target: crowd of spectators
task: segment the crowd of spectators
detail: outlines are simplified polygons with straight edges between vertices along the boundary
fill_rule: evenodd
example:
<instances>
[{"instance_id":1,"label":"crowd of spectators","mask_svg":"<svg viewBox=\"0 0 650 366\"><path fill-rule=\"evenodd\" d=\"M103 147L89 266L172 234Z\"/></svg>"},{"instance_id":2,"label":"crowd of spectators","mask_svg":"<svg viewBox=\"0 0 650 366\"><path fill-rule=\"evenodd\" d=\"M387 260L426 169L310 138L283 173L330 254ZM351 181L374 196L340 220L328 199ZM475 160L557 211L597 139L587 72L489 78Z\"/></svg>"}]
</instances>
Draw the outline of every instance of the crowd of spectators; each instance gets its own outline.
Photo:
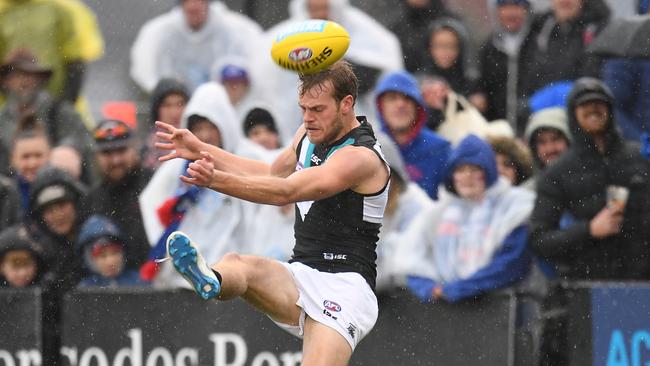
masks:
<instances>
[{"instance_id":1,"label":"crowd of spectators","mask_svg":"<svg viewBox=\"0 0 650 366\"><path fill-rule=\"evenodd\" d=\"M587 49L611 19L605 0L550 0L550 9L536 14L528 0L496 0L494 29L477 48L463 19L438 0L396 0L404 15L396 24L382 24L345 0L290 0L289 18L265 31L257 23L216 0L181 0L172 10L143 24L131 49L131 78L149 97L150 113L135 126L119 119L100 118L91 125L80 93L86 64L102 56L102 41L93 13L79 0L8 0L0 4L0 287L42 286L46 295L47 352L56 346L59 301L63 293L77 287L153 286L157 288L187 287L169 264L154 261L165 256L165 238L174 230L184 230L199 244L207 261L215 262L230 250L287 260L291 256L294 208L257 205L206 189L185 185L179 178L190 163L184 160L158 161L162 153L155 148L155 120L190 130L202 140L251 159L270 161L289 143L301 120L295 88L297 76L274 65L269 57L255 57L267 51L275 33L304 19L331 19L345 26L352 38L346 57L361 79L357 108L370 118L391 169L390 195L378 246L378 292L405 287L423 302L442 301L453 303L527 283L534 272L545 274L536 284L551 290L541 309L567 302L555 288L563 281L650 280L650 163L640 154L639 137L648 132L650 61L601 57ZM565 352L551 339L542 346L542 365L561 365ZM562 318L549 325L548 339L561 334ZM648 1L640 1L639 14L648 14Z\"/></svg>"}]
</instances>

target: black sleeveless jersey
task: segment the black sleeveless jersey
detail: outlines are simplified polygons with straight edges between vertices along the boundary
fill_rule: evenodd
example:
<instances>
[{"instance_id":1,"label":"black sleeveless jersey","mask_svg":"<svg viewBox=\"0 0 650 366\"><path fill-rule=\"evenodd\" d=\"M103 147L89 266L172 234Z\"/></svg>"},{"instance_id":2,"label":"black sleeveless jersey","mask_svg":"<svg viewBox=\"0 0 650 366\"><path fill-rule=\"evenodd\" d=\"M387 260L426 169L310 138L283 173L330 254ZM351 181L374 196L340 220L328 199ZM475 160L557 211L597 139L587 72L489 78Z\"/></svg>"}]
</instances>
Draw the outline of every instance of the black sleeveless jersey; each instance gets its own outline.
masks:
<instances>
[{"instance_id":1,"label":"black sleeveless jersey","mask_svg":"<svg viewBox=\"0 0 650 366\"><path fill-rule=\"evenodd\" d=\"M361 274L374 291L376 280L376 246L388 195L388 181L382 190L374 194L366 195L355 192L349 189L322 200L296 203L295 238L296 242L291 262L299 262L323 272L355 272ZM361 125L353 130L337 141L328 145L313 145L305 134L297 147L297 163L296 170L307 169L311 167L326 164L328 158L339 149L347 145L368 147L385 163L385 160L370 125L364 117L357 117Z\"/></svg>"}]
</instances>

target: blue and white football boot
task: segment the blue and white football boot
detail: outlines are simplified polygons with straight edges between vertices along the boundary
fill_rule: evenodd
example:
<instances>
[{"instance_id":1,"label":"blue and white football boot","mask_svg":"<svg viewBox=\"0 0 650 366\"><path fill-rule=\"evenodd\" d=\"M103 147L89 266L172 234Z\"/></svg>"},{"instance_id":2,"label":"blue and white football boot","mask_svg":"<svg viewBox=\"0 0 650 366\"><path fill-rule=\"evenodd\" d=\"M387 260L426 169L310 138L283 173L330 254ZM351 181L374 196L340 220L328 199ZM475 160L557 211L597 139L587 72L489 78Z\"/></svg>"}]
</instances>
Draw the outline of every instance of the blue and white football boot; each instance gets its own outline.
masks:
<instances>
[{"instance_id":1,"label":"blue and white football boot","mask_svg":"<svg viewBox=\"0 0 650 366\"><path fill-rule=\"evenodd\" d=\"M218 296L221 286L215 274L207 265L204 259L198 251L196 246L187 235L179 231L175 231L168 236L167 243L167 252L176 270L191 284L193 289L203 298L207 300Z\"/></svg>"}]
</instances>

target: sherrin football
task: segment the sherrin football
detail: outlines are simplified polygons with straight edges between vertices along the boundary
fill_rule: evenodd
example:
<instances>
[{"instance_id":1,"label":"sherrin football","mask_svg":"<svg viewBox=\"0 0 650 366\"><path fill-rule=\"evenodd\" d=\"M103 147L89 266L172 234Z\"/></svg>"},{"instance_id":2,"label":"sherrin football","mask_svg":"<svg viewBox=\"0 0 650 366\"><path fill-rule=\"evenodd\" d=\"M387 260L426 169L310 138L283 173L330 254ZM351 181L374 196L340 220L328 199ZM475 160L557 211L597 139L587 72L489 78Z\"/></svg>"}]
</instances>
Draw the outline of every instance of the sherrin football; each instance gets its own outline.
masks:
<instances>
[{"instance_id":1,"label":"sherrin football","mask_svg":"<svg viewBox=\"0 0 650 366\"><path fill-rule=\"evenodd\" d=\"M343 57L349 46L350 40L348 32L341 26L335 22L323 20L307 20L293 25L283 30L275 36L271 50L271 56L278 65L288 70L302 74L310 74L323 70Z\"/></svg>"}]
</instances>

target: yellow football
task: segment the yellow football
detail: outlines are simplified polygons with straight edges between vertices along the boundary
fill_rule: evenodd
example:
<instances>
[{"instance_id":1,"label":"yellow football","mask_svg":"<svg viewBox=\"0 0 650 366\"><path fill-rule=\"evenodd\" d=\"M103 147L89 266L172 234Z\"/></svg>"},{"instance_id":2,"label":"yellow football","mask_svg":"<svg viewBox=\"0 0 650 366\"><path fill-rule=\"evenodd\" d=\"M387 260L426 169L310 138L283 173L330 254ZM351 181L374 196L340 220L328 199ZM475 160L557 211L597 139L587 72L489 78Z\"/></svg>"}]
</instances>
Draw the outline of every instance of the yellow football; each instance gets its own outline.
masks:
<instances>
[{"instance_id":1,"label":"yellow football","mask_svg":"<svg viewBox=\"0 0 650 366\"><path fill-rule=\"evenodd\" d=\"M310 74L323 70L343 57L349 46L350 40L348 32L341 26L335 22L323 20L308 20L289 26L282 30L274 37L271 49L271 55L276 64L285 69L302 74Z\"/></svg>"}]
</instances>

